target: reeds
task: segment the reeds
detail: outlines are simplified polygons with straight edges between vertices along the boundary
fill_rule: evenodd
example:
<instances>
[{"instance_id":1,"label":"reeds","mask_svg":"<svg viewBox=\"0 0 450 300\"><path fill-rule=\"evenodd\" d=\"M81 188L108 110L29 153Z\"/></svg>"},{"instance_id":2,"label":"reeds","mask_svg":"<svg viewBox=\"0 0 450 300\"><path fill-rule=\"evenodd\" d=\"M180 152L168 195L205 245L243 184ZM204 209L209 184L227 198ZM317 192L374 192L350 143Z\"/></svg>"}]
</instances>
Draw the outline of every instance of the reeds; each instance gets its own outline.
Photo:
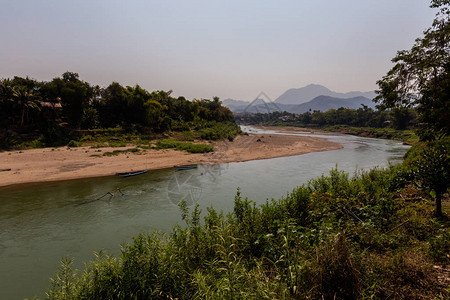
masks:
<instances>
[{"instance_id":1,"label":"reeds","mask_svg":"<svg viewBox=\"0 0 450 300\"><path fill-rule=\"evenodd\" d=\"M432 264L445 263L447 255L441 248L448 249L449 221L432 219L433 203L422 196L406 201L399 196L407 189L408 195L421 195L411 192L411 186L402 187L393 179L402 176L402 166L357 173L352 179L342 171L332 170L329 176L323 176L297 188L281 199L269 201L260 207L237 191L234 210L226 215L208 207L204 216L197 205L190 210L182 201L180 207L186 226L174 228L170 235L142 234L135 238L131 244L123 245L120 257L98 254L96 259L88 264L81 275L77 276L66 259L54 279L52 288L48 293L48 299L368 299L411 299L444 298L449 296L448 291L438 280Z\"/></svg>"}]
</instances>

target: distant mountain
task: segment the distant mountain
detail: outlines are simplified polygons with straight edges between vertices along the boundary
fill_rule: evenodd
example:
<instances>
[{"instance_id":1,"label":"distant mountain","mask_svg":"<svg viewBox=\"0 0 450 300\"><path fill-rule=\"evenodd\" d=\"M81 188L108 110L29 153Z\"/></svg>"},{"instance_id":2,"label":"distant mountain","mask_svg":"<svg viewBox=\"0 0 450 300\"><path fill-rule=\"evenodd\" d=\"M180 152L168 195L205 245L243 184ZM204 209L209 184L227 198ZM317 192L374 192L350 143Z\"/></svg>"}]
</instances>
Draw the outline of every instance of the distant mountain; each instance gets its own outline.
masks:
<instances>
[{"instance_id":1,"label":"distant mountain","mask_svg":"<svg viewBox=\"0 0 450 300\"><path fill-rule=\"evenodd\" d=\"M222 105L229 108L233 112L262 113L274 112L275 111L285 110L285 106L268 101L264 101L264 100L259 98L251 102L241 101L243 100L226 99L222 101Z\"/></svg>"},{"instance_id":2,"label":"distant mountain","mask_svg":"<svg viewBox=\"0 0 450 300\"><path fill-rule=\"evenodd\" d=\"M247 105L250 103L247 101L240 100L236 100L229 98L226 99L222 101L222 105L228 107L233 106L242 106Z\"/></svg>"},{"instance_id":3,"label":"distant mountain","mask_svg":"<svg viewBox=\"0 0 450 300\"><path fill-rule=\"evenodd\" d=\"M363 104L374 109L376 104L371 99L361 96L349 98L341 98L326 96L318 96L312 100L298 105L292 104L284 104L272 102L265 102L261 99L258 99L252 103L243 101L228 99L225 100L221 103L235 113L240 113L244 112L249 113L265 113L279 111L281 112L286 111L292 113L303 113L309 111L309 110L314 111L314 110L325 111L329 109L337 109L343 107L356 109L361 108L361 104Z\"/></svg>"},{"instance_id":4,"label":"distant mountain","mask_svg":"<svg viewBox=\"0 0 450 300\"><path fill-rule=\"evenodd\" d=\"M338 108L343 107L356 109L361 107L361 103L374 109L375 105L371 100L376 96L375 92L362 92L354 91L346 93L340 93L332 91L321 85L311 84L302 88L294 89L289 89L280 96L273 102L263 100L259 98L252 102L231 99L229 98L222 101L223 105L235 113L243 112L254 113L264 113L276 111L285 111L298 113L310 110L319 110L324 111L331 108ZM266 94L262 93L263 97ZM301 105L309 103L303 106Z\"/></svg>"},{"instance_id":5,"label":"distant mountain","mask_svg":"<svg viewBox=\"0 0 450 300\"><path fill-rule=\"evenodd\" d=\"M375 108L375 103L371 99L361 96L349 98L341 98L326 96L321 95L308 102L297 105L291 108L289 112L301 114L311 110L312 111L317 110L322 111L326 111L330 109L338 109L342 107L356 109L361 108L362 103L363 104L371 108Z\"/></svg>"},{"instance_id":6,"label":"distant mountain","mask_svg":"<svg viewBox=\"0 0 450 300\"><path fill-rule=\"evenodd\" d=\"M222 101L222 105L228 108L233 112L242 112L250 103L251 102L240 100L235 100L229 98Z\"/></svg>"},{"instance_id":7,"label":"distant mountain","mask_svg":"<svg viewBox=\"0 0 450 300\"><path fill-rule=\"evenodd\" d=\"M311 84L301 88L294 89L296 88L290 89L285 92L274 101L275 103L284 104L298 104L305 103L319 96L328 96L336 98L349 98L360 97L360 96L372 99L376 96L375 92L362 92L354 91L346 93L340 93L332 91L325 87L321 85L315 84Z\"/></svg>"}]
</instances>

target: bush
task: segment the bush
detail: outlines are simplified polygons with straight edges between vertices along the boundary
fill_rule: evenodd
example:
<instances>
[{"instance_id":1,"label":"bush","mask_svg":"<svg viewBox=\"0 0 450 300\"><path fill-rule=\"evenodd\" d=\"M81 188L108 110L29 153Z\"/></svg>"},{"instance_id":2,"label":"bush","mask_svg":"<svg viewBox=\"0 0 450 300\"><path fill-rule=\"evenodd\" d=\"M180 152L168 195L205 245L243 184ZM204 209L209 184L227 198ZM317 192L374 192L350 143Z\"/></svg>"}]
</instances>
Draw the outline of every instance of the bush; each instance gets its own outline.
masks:
<instances>
[{"instance_id":1,"label":"bush","mask_svg":"<svg viewBox=\"0 0 450 300\"><path fill-rule=\"evenodd\" d=\"M165 139L163 140L159 140L156 144L156 148L158 149L162 149L175 148L176 150L185 151L192 153L204 153L213 152L214 148L210 145L202 144L196 144L188 142L184 142L171 139Z\"/></svg>"},{"instance_id":2,"label":"bush","mask_svg":"<svg viewBox=\"0 0 450 300\"><path fill-rule=\"evenodd\" d=\"M114 150L111 152L107 152L103 153L103 156L116 156L120 154L131 153L136 153L142 151L138 148L128 148L130 149L120 150Z\"/></svg>"},{"instance_id":3,"label":"bush","mask_svg":"<svg viewBox=\"0 0 450 300\"><path fill-rule=\"evenodd\" d=\"M121 257L98 255L96 260L88 264L82 276L76 276L66 264L57 275L49 294L52 299L150 298L211 299L267 298L296 299L386 299L448 298L448 292L439 282L432 268L433 260L446 262L449 242L448 226L447 222L430 219L431 203L413 198L416 194L410 187L398 189L391 182L398 172L397 167L357 173L353 178L335 168L328 176L322 176L297 188L285 197L257 206L253 201L241 197L239 189L234 200L234 211L225 216L209 207L202 222L198 205L190 211L185 200L179 204L186 227L176 226L169 236L140 234L131 244L123 246ZM185 143L172 140L160 140L160 146L175 148ZM408 199L400 198L408 193Z\"/></svg>"},{"instance_id":4,"label":"bush","mask_svg":"<svg viewBox=\"0 0 450 300\"><path fill-rule=\"evenodd\" d=\"M197 131L202 139L210 140L214 140L227 139L233 141L234 137L238 134L242 132L239 126L233 122L219 123L213 122L209 122L207 128L203 128Z\"/></svg>"},{"instance_id":5,"label":"bush","mask_svg":"<svg viewBox=\"0 0 450 300\"><path fill-rule=\"evenodd\" d=\"M79 145L80 144L76 141L72 140L71 139L67 145L67 147L78 147Z\"/></svg>"},{"instance_id":6,"label":"bush","mask_svg":"<svg viewBox=\"0 0 450 300\"><path fill-rule=\"evenodd\" d=\"M450 263L450 230L443 228L433 237L429 240L429 253L432 258L436 261L446 263L446 264Z\"/></svg>"},{"instance_id":7,"label":"bush","mask_svg":"<svg viewBox=\"0 0 450 300\"><path fill-rule=\"evenodd\" d=\"M340 234L318 247L316 253L317 257L315 269L317 270L317 274L315 278L317 291L317 298L334 299L354 299L358 298L359 290L359 274L353 261L351 253L349 249L348 243L343 235Z\"/></svg>"},{"instance_id":8,"label":"bush","mask_svg":"<svg viewBox=\"0 0 450 300\"><path fill-rule=\"evenodd\" d=\"M43 132L43 139L46 146L60 146L67 145L67 143L71 140L72 136L69 130L63 127L54 125L55 124L52 124L45 127L40 130Z\"/></svg>"}]
</instances>

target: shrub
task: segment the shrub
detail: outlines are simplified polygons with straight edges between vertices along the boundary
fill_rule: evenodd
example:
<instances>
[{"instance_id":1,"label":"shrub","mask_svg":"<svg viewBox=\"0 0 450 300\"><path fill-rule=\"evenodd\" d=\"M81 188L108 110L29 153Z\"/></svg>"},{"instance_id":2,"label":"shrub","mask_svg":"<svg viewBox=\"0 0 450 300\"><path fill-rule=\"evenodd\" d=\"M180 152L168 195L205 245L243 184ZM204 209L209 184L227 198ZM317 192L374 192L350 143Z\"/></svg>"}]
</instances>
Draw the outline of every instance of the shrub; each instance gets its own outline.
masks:
<instances>
[{"instance_id":1,"label":"shrub","mask_svg":"<svg viewBox=\"0 0 450 300\"><path fill-rule=\"evenodd\" d=\"M354 265L351 253L349 249L348 243L343 235L340 234L327 241L322 245L317 248L316 252L317 258L315 263L317 272L315 280L317 291L317 298L328 299L354 299L358 298L359 290L359 273Z\"/></svg>"},{"instance_id":2,"label":"shrub","mask_svg":"<svg viewBox=\"0 0 450 300\"><path fill-rule=\"evenodd\" d=\"M103 153L103 156L116 156L120 154L130 153L136 153L142 151L138 148L128 148L130 149L120 150L114 150L111 152L107 152Z\"/></svg>"},{"instance_id":3,"label":"shrub","mask_svg":"<svg viewBox=\"0 0 450 300\"><path fill-rule=\"evenodd\" d=\"M175 226L169 236L140 234L131 244L124 246L120 257L97 255L97 259L89 263L81 276L77 276L66 263L57 275L48 294L51 299L149 298L210 299L266 298L297 299L399 299L448 298L448 291L439 283L430 258L443 263L448 262L449 238L447 222L429 218L432 207L428 201L404 200L400 196L415 192L408 187L399 191L390 183L397 173L397 167L357 173L353 178L335 168L328 176L323 176L297 188L285 197L277 200L273 199L260 206L241 196L239 189L234 200L234 210L225 216L209 207L206 215L201 221L201 211L197 205L190 211L185 200L180 203L182 218L186 223L185 227ZM163 139L159 145L176 148L184 142Z\"/></svg>"},{"instance_id":4,"label":"shrub","mask_svg":"<svg viewBox=\"0 0 450 300\"><path fill-rule=\"evenodd\" d=\"M67 145L67 147L78 147L79 145L80 144L76 141L72 140L71 139Z\"/></svg>"},{"instance_id":5,"label":"shrub","mask_svg":"<svg viewBox=\"0 0 450 300\"><path fill-rule=\"evenodd\" d=\"M188 142L184 142L172 139L162 139L164 140L159 140L156 144L156 148L158 149L162 149L175 148L176 150L185 151L192 153L204 153L213 152L214 148L210 145L202 144L196 144Z\"/></svg>"},{"instance_id":6,"label":"shrub","mask_svg":"<svg viewBox=\"0 0 450 300\"><path fill-rule=\"evenodd\" d=\"M443 228L433 237L429 240L429 253L432 258L436 261L446 263L446 264L450 263L450 232L447 228Z\"/></svg>"},{"instance_id":7,"label":"shrub","mask_svg":"<svg viewBox=\"0 0 450 300\"><path fill-rule=\"evenodd\" d=\"M214 140L227 139L233 141L234 137L238 134L242 132L239 126L233 122L219 123L214 122L210 122L207 128L203 128L197 131L202 139L210 140Z\"/></svg>"}]
</instances>

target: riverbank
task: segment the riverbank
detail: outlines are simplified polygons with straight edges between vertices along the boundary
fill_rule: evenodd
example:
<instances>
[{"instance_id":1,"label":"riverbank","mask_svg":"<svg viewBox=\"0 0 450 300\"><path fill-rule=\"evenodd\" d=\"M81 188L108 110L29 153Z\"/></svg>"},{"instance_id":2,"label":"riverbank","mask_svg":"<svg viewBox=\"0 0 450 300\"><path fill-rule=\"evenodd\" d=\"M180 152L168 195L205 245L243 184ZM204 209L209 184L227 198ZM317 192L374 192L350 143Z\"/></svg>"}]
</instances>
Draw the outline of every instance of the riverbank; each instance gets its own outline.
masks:
<instances>
[{"instance_id":1,"label":"riverbank","mask_svg":"<svg viewBox=\"0 0 450 300\"><path fill-rule=\"evenodd\" d=\"M197 154L191 154L184 151L178 151L171 149L156 150L152 149L141 149L134 151L125 151L135 146L109 148L108 147L100 148L84 147L66 148L68 147L34 149L18 151L6 151L0 153L0 186L26 183L65 180L113 175L119 172L125 172L146 169L150 170L168 168L175 165L238 162L304 154L313 152L333 150L343 148L340 144L334 143L323 139L312 137L262 134L238 135L233 142L228 141L210 142L215 149L213 153ZM111 153L115 150L122 150L115 155L109 155L104 153Z\"/></svg>"},{"instance_id":2,"label":"riverbank","mask_svg":"<svg viewBox=\"0 0 450 300\"><path fill-rule=\"evenodd\" d=\"M290 133L294 132L299 133L307 133L305 134L313 133L328 134L332 133L347 134L363 137L376 138L394 140L402 141L406 144L411 145L418 141L418 137L413 130L397 130L390 128L382 128L360 127L353 127L344 125L340 125L323 127L311 128L307 127L287 126L263 126L260 125L252 127L271 130L276 130L281 132Z\"/></svg>"}]
</instances>

